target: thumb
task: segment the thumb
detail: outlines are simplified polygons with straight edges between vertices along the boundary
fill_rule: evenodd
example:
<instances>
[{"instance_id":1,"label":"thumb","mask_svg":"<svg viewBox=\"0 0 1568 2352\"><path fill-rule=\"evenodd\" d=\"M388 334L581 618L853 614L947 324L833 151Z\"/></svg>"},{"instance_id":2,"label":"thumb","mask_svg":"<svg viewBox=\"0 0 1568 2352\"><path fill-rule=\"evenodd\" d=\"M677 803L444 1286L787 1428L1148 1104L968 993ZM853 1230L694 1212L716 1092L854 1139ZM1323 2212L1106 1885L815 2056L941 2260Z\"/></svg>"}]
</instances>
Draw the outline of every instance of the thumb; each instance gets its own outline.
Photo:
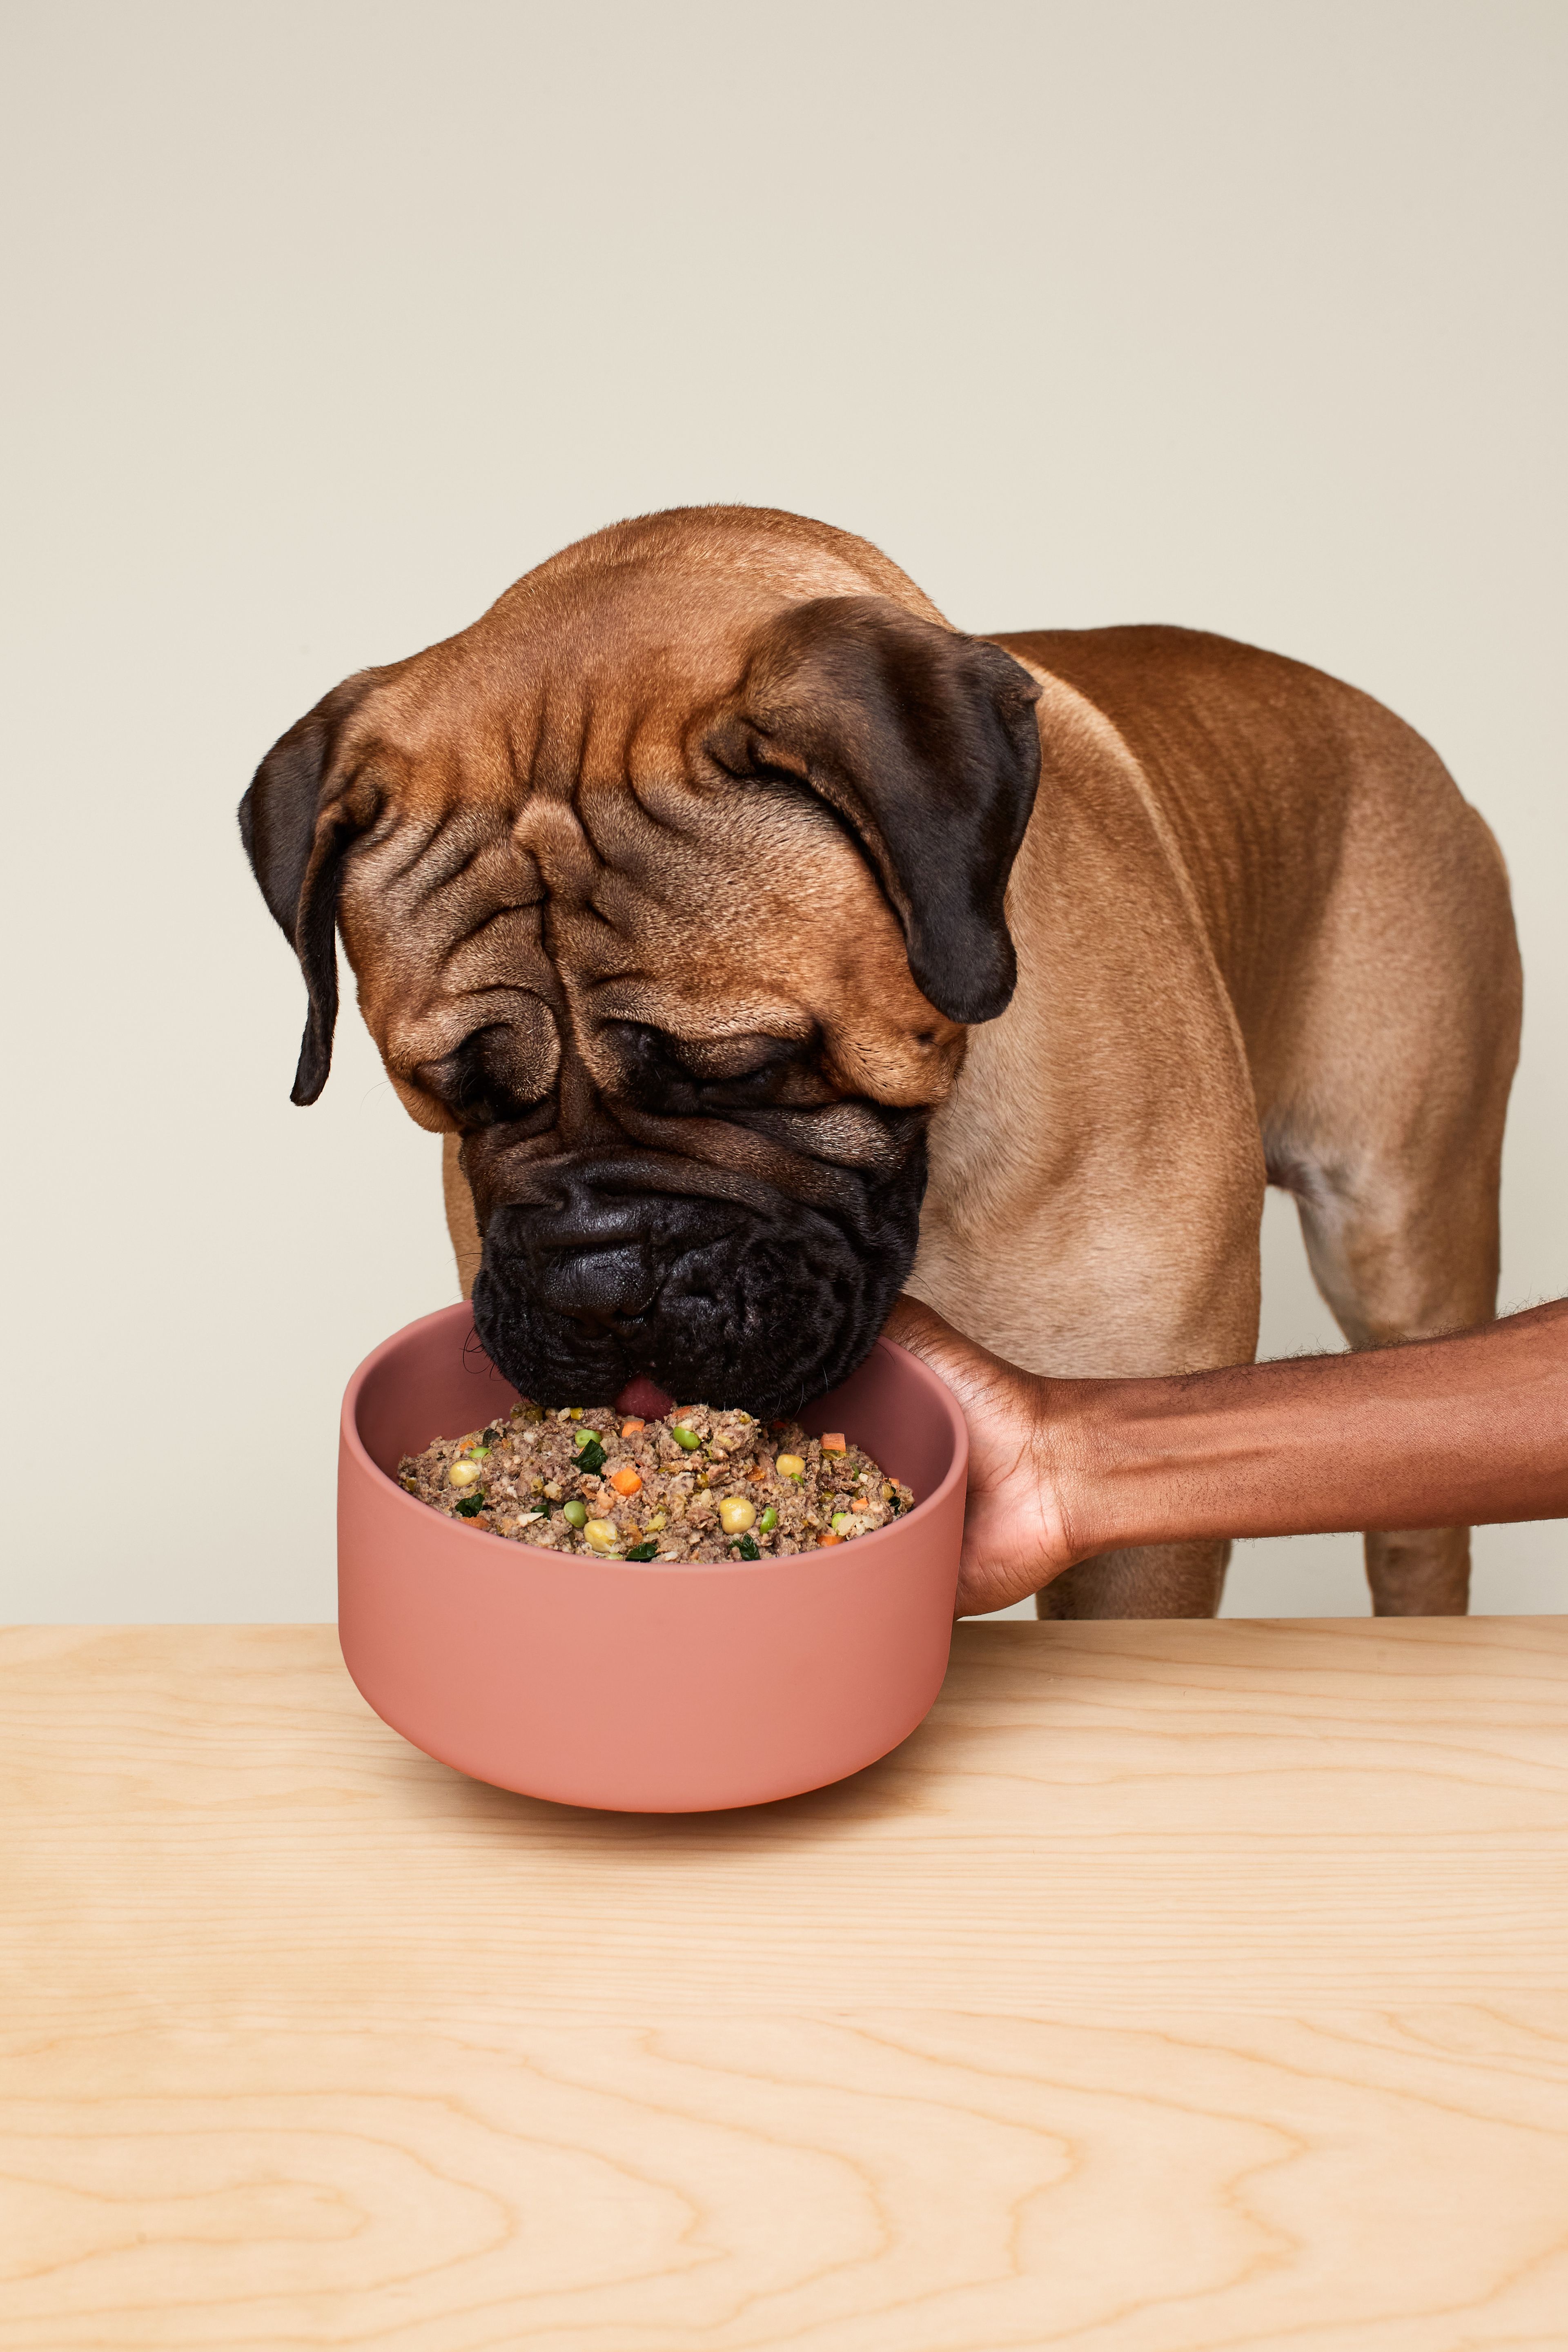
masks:
<instances>
[{"instance_id":1,"label":"thumb","mask_svg":"<svg viewBox=\"0 0 1568 2352\"><path fill-rule=\"evenodd\" d=\"M1018 1377L1014 1369L978 1343L965 1337L931 1307L905 1292L897 1297L883 1334L928 1363L951 1388L966 1411L981 1407L998 1387Z\"/></svg>"},{"instance_id":2,"label":"thumb","mask_svg":"<svg viewBox=\"0 0 1568 2352\"><path fill-rule=\"evenodd\" d=\"M944 1343L959 1346L967 1345L954 1328L931 1307L907 1292L898 1295L884 1328L884 1335L916 1354L923 1357Z\"/></svg>"}]
</instances>

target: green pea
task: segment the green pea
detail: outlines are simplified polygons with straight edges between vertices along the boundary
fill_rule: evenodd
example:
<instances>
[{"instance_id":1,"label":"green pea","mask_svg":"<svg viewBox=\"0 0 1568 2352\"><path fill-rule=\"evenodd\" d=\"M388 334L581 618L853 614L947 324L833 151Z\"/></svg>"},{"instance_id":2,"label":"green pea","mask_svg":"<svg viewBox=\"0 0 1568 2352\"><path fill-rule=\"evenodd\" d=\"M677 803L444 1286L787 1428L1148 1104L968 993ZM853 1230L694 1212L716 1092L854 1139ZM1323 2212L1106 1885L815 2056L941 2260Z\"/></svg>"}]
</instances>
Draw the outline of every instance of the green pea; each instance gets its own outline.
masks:
<instances>
[{"instance_id":1,"label":"green pea","mask_svg":"<svg viewBox=\"0 0 1568 2352\"><path fill-rule=\"evenodd\" d=\"M702 1444L701 1435L685 1425L675 1426L671 1433L676 1442L684 1451L690 1452L695 1450Z\"/></svg>"},{"instance_id":2,"label":"green pea","mask_svg":"<svg viewBox=\"0 0 1568 2352\"><path fill-rule=\"evenodd\" d=\"M759 1521L759 1532L770 1533L776 1529L778 1523L778 1515L775 1507L769 1506L763 1513Z\"/></svg>"},{"instance_id":3,"label":"green pea","mask_svg":"<svg viewBox=\"0 0 1568 2352\"><path fill-rule=\"evenodd\" d=\"M585 1507L579 1499L567 1501L563 1507L563 1516L574 1528L581 1529L586 1523L588 1514Z\"/></svg>"}]
</instances>

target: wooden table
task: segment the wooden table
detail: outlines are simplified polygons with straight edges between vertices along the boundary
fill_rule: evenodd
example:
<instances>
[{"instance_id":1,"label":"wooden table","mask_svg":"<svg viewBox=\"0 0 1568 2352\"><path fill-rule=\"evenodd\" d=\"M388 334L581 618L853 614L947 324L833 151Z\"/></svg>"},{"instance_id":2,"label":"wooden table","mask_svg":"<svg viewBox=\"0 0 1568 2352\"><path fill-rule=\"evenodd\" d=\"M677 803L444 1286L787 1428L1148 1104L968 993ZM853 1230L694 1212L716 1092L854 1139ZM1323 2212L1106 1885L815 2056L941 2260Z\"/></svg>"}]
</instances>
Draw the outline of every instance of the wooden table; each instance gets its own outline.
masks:
<instances>
[{"instance_id":1,"label":"wooden table","mask_svg":"<svg viewBox=\"0 0 1568 2352\"><path fill-rule=\"evenodd\" d=\"M1568 1620L964 1626L934 1716L884 1764L828 1792L736 1815L651 1819L574 1812L470 1783L419 1755L372 1717L341 1668L331 1628L21 1629L0 1638L5 1853L0 2034L0 2345L4 2352L375 2346L403 2352L986 2351L1049 2346L1133 2352L1289 2346L1292 2352L1458 2352L1568 2343Z\"/></svg>"}]
</instances>

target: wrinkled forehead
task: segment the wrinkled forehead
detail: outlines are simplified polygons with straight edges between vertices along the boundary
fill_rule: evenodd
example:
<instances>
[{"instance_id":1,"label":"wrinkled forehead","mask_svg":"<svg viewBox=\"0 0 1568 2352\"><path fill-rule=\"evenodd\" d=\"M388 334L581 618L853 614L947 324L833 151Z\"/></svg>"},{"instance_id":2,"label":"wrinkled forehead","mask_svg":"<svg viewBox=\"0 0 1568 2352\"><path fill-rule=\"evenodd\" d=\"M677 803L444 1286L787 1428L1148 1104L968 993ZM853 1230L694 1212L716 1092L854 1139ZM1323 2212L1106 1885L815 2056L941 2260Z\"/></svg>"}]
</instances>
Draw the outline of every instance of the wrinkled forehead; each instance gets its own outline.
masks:
<instances>
[{"instance_id":1,"label":"wrinkled forehead","mask_svg":"<svg viewBox=\"0 0 1568 2352\"><path fill-rule=\"evenodd\" d=\"M366 1017L395 1076L454 1051L477 1026L506 1022L544 1045L566 1030L586 1048L605 1025L632 1021L694 1038L757 1033L804 1039L819 1033L840 1059L901 1094L903 1082L885 1065L906 1035L923 1041L949 1029L911 980L899 922L862 858L827 812L802 799L674 782L652 794L620 781L584 787L571 800L537 788L522 791L517 811L454 799L445 812L384 821L350 858L340 913Z\"/></svg>"},{"instance_id":2,"label":"wrinkled forehead","mask_svg":"<svg viewBox=\"0 0 1568 2352\"><path fill-rule=\"evenodd\" d=\"M583 782L667 773L682 764L690 730L738 687L755 633L786 604L780 593L743 583L661 578L629 570L533 591L525 580L472 628L405 663L367 699L355 725L356 756L380 763L384 784L410 808L461 793L476 802L513 793L519 782L558 793Z\"/></svg>"},{"instance_id":3,"label":"wrinkled forehead","mask_svg":"<svg viewBox=\"0 0 1568 2352\"><path fill-rule=\"evenodd\" d=\"M928 1076L931 1038L952 1033L911 979L901 927L855 842L813 794L741 782L703 754L705 722L739 687L754 635L807 586L843 587L835 566L813 582L626 565L552 580L550 567L519 583L472 629L406 664L368 699L360 721L380 812L347 862L339 910L364 1012L395 1079L455 1050L477 1026L505 1024L544 1076L567 1038L592 1061L596 1036L614 1023L637 1022L688 1037L822 1035L851 1082L892 1099L916 1099Z\"/></svg>"},{"instance_id":4,"label":"wrinkled forehead","mask_svg":"<svg viewBox=\"0 0 1568 2352\"><path fill-rule=\"evenodd\" d=\"M827 810L805 793L756 790L715 771L654 761L645 741L638 768L566 777L519 766L475 784L471 763L448 758L425 775L421 793L393 798L347 864L339 911L364 1013L395 1080L455 1051L478 1028L504 1024L531 1060L538 1086L552 1084L565 1040L595 1068L606 1031L630 1022L698 1040L752 1034L823 1041L847 1084L891 1102L923 1099L933 1041L954 1034L911 980L901 928L859 851Z\"/></svg>"}]
</instances>

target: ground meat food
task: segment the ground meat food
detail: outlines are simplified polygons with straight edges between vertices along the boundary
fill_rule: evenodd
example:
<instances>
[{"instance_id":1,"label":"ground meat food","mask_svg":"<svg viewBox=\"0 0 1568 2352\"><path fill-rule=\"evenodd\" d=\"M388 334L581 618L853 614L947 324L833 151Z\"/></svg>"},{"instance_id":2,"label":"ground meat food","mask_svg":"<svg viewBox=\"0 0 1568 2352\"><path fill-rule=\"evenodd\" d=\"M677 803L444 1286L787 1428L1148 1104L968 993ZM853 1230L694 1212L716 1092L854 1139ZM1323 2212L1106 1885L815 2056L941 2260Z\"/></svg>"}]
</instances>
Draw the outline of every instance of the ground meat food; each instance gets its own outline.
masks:
<instances>
[{"instance_id":1,"label":"ground meat food","mask_svg":"<svg viewBox=\"0 0 1568 2352\"><path fill-rule=\"evenodd\" d=\"M835 1433L810 1439L795 1423L763 1424L742 1412L694 1405L647 1423L605 1410L547 1411L526 1400L483 1429L458 1439L434 1439L422 1454L400 1461L398 1476L406 1492L443 1514L517 1541L552 1550L640 1560L712 1562L793 1554L852 1539L887 1523L914 1503L911 1489L885 1475L863 1451Z\"/></svg>"}]
</instances>

